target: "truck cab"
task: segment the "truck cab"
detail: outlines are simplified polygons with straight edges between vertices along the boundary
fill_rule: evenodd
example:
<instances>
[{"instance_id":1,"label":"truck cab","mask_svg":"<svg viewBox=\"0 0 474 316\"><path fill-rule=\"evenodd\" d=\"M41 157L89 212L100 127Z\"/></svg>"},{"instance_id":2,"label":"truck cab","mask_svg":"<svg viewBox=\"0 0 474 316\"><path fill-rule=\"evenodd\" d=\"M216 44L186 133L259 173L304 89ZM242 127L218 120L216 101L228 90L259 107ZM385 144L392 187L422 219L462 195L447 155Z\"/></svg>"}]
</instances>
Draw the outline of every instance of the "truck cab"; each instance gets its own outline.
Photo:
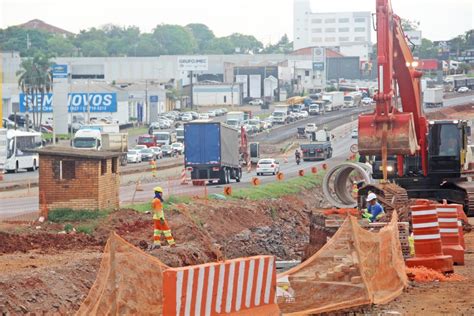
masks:
<instances>
[{"instance_id":1,"label":"truck cab","mask_svg":"<svg viewBox=\"0 0 474 316\"><path fill-rule=\"evenodd\" d=\"M81 129L76 132L74 137L72 141L72 147L77 149L98 150L102 149L102 140L101 131L97 129Z\"/></svg>"},{"instance_id":2,"label":"truck cab","mask_svg":"<svg viewBox=\"0 0 474 316\"><path fill-rule=\"evenodd\" d=\"M166 145L170 145L175 142L176 138L177 137L173 137L174 134L169 132L154 132L153 135L155 139L156 144L159 146ZM183 140L184 138L184 128L183 130Z\"/></svg>"}]
</instances>

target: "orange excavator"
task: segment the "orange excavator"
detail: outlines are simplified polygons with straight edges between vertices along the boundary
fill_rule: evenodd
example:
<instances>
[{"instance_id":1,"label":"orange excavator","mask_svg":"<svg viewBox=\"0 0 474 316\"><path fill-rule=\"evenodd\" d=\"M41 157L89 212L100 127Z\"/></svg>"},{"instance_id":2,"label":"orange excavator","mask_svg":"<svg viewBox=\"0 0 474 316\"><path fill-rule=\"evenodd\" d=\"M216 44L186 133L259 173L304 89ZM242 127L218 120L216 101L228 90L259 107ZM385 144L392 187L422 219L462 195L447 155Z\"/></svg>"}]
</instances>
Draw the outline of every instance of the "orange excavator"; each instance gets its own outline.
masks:
<instances>
[{"instance_id":1,"label":"orange excavator","mask_svg":"<svg viewBox=\"0 0 474 316\"><path fill-rule=\"evenodd\" d=\"M376 0L376 20L378 75L378 90L375 96L376 105L374 113L359 115L359 135L358 146L360 155L368 156L373 168L373 179L380 179L380 184L367 187L364 192L371 190L384 195L386 187L393 191L404 192L410 198L425 198L463 204L466 212L470 215L474 215L474 184L467 170L463 169L465 165L470 127L467 121L459 120L428 121L423 112L421 97L420 80L422 73L417 70L418 62L414 59L401 26L401 19L393 13L390 0Z\"/></svg>"}]
</instances>

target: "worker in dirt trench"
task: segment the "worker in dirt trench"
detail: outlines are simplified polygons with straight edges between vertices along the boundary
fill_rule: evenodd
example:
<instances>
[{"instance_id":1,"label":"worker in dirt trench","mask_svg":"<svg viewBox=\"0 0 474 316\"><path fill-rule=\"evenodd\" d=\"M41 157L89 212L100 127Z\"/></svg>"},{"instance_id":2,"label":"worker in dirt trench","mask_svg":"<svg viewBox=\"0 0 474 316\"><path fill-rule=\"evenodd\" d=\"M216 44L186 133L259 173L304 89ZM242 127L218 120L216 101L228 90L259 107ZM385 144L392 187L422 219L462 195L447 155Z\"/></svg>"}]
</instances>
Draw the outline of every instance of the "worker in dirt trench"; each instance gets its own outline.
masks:
<instances>
[{"instance_id":1,"label":"worker in dirt trench","mask_svg":"<svg viewBox=\"0 0 474 316\"><path fill-rule=\"evenodd\" d=\"M152 202L153 215L154 227L154 239L153 244L150 248L150 250L156 249L161 247L161 235L163 234L167 242L171 247L175 247L176 245L175 241L171 233L168 223L164 217L163 202L163 191L161 187L155 187L154 192L155 196Z\"/></svg>"},{"instance_id":2,"label":"worker in dirt trench","mask_svg":"<svg viewBox=\"0 0 474 316\"><path fill-rule=\"evenodd\" d=\"M362 216L367 219L371 221L369 222L374 222L381 218L384 214L384 210L381 204L379 203L378 203L376 194L370 192L366 200L368 204L367 203L367 208L365 212Z\"/></svg>"}]
</instances>

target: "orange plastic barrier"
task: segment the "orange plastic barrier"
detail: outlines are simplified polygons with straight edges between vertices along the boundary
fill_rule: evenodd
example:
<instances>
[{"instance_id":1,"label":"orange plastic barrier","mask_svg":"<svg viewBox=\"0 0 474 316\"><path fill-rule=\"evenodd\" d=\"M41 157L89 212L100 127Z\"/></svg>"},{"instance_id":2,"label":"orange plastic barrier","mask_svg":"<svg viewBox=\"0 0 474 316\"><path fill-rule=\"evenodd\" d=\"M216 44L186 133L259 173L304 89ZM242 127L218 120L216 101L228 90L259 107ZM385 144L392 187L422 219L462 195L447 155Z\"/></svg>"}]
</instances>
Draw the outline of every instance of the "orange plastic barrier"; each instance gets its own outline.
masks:
<instances>
[{"instance_id":1,"label":"orange plastic barrier","mask_svg":"<svg viewBox=\"0 0 474 316\"><path fill-rule=\"evenodd\" d=\"M313 174L317 174L318 170L317 167L313 167L312 166L311 171Z\"/></svg>"},{"instance_id":2,"label":"orange plastic barrier","mask_svg":"<svg viewBox=\"0 0 474 316\"><path fill-rule=\"evenodd\" d=\"M304 176L305 173L304 170L299 170L298 173L299 176Z\"/></svg>"},{"instance_id":3,"label":"orange plastic barrier","mask_svg":"<svg viewBox=\"0 0 474 316\"><path fill-rule=\"evenodd\" d=\"M407 284L407 278L398 234L397 215L394 211L391 222L377 233L367 231L360 226L355 217L347 217L343 224L333 237L317 253L301 264L279 275L277 279L277 302L284 315L304 315L322 313L373 303L378 304L383 304L392 300L402 293Z\"/></svg>"},{"instance_id":4,"label":"orange plastic barrier","mask_svg":"<svg viewBox=\"0 0 474 316\"><path fill-rule=\"evenodd\" d=\"M416 203L416 205L411 206L411 210L414 236L415 256L414 258L407 259L406 264L409 267L425 266L425 267L442 272L453 272L453 261L451 256L444 255L442 251L441 237L438 220L436 205L424 203Z\"/></svg>"},{"instance_id":5,"label":"orange plastic barrier","mask_svg":"<svg viewBox=\"0 0 474 316\"><path fill-rule=\"evenodd\" d=\"M276 279L275 258L271 256L257 256L230 260L219 263L211 263L187 267L167 269L163 274L164 289L163 302L163 315L221 315L225 314L244 315L280 315L279 309L276 303Z\"/></svg>"},{"instance_id":6,"label":"orange plastic barrier","mask_svg":"<svg viewBox=\"0 0 474 316\"><path fill-rule=\"evenodd\" d=\"M458 210L456 206L457 205L449 204L436 205L442 245L443 254L452 256L454 264L464 265L464 249L461 245L459 237L458 218Z\"/></svg>"}]
</instances>

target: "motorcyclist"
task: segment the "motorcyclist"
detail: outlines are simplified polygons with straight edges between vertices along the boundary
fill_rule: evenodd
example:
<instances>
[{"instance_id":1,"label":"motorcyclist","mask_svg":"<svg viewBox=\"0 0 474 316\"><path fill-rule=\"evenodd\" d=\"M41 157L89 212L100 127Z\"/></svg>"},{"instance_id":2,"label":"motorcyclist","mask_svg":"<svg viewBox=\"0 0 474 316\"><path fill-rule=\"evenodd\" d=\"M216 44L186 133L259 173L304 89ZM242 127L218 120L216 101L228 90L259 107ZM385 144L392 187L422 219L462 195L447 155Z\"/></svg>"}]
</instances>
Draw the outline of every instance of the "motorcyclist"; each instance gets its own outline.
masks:
<instances>
[{"instance_id":1,"label":"motorcyclist","mask_svg":"<svg viewBox=\"0 0 474 316\"><path fill-rule=\"evenodd\" d=\"M297 161L301 159L301 154L298 149L296 149L295 154L295 160L297 160Z\"/></svg>"}]
</instances>

